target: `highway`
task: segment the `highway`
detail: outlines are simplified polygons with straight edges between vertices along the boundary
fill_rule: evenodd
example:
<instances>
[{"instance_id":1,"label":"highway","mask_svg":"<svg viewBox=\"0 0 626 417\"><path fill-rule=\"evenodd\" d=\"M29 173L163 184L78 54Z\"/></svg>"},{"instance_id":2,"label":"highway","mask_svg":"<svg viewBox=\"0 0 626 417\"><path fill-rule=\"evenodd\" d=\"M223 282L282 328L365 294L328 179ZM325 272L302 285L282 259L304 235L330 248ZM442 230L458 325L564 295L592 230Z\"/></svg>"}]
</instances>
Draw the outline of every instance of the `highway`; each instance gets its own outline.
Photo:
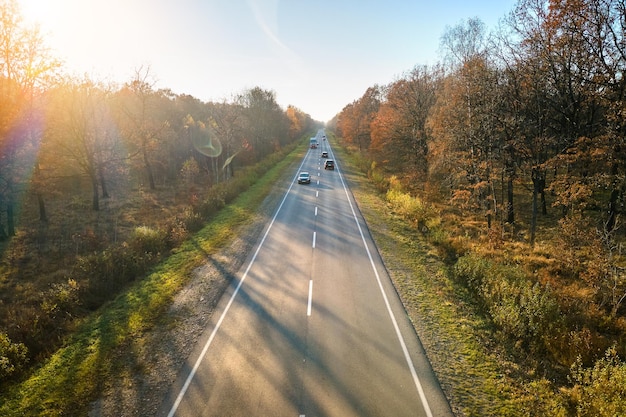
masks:
<instances>
[{"instance_id":1,"label":"highway","mask_svg":"<svg viewBox=\"0 0 626 417\"><path fill-rule=\"evenodd\" d=\"M160 415L184 417L199 416L287 416L291 417L446 416L453 415L426 358L423 350L388 276L364 221L342 176L341 168L321 130L317 134L321 146L307 152L272 219L239 276L224 295L196 349L163 402ZM327 151L336 164L335 170L325 170L321 151ZM298 184L296 179L300 171L311 172L311 184Z\"/></svg>"}]
</instances>

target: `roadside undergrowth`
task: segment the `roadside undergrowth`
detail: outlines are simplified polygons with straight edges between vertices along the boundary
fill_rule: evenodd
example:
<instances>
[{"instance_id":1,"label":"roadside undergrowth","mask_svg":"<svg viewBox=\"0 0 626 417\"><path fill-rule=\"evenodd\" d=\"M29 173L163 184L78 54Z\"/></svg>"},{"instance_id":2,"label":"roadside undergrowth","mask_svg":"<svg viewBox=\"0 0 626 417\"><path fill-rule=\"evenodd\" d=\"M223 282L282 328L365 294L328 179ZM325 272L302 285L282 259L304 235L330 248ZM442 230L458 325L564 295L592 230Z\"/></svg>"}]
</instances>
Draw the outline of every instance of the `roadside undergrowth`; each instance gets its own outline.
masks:
<instances>
[{"instance_id":1,"label":"roadside undergrowth","mask_svg":"<svg viewBox=\"0 0 626 417\"><path fill-rule=\"evenodd\" d=\"M173 254L153 268L149 274L95 313L83 319L73 336L43 364L22 381L9 387L0 400L0 415L9 417L29 415L48 416L86 416L89 405L124 365L123 352L157 324L171 303L174 295L185 286L194 270L205 262L207 257L229 241L238 228L249 223L254 219L257 209L292 162L302 157L303 149L299 146L272 168L232 202L220 210L205 227L174 250Z\"/></svg>"},{"instance_id":2,"label":"roadside undergrowth","mask_svg":"<svg viewBox=\"0 0 626 417\"><path fill-rule=\"evenodd\" d=\"M509 376L517 372L517 366L508 360L506 354L491 341L491 324L475 311L467 291L452 280L440 251L431 244L418 227L409 227L405 218L395 214L385 197L359 168L358 158L340 146L331 137L335 151L343 161L344 173L378 247L398 293L427 353L428 357L454 412L458 416L519 416L519 411L515 399L519 388Z\"/></svg>"}]
</instances>

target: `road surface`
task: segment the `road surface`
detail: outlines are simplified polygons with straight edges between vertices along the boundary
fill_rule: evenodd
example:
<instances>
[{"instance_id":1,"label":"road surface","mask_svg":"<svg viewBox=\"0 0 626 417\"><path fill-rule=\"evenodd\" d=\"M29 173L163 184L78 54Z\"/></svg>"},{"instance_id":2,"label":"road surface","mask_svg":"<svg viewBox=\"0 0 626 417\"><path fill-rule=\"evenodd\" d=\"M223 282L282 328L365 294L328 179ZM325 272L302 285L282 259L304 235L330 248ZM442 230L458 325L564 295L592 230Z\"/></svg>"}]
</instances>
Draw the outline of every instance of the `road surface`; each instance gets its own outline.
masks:
<instances>
[{"instance_id":1,"label":"road surface","mask_svg":"<svg viewBox=\"0 0 626 417\"><path fill-rule=\"evenodd\" d=\"M224 295L204 336L163 403L160 415L185 417L198 416L286 416L292 417L453 416L386 272L371 237L341 174L341 164L337 160L335 170L325 170L321 151L328 151L330 160L335 158L321 130L316 134L321 141L318 149L309 149L273 218L269 219L265 233L244 267L240 277ZM298 184L295 180L300 171L310 171L312 178L311 184Z\"/></svg>"}]
</instances>

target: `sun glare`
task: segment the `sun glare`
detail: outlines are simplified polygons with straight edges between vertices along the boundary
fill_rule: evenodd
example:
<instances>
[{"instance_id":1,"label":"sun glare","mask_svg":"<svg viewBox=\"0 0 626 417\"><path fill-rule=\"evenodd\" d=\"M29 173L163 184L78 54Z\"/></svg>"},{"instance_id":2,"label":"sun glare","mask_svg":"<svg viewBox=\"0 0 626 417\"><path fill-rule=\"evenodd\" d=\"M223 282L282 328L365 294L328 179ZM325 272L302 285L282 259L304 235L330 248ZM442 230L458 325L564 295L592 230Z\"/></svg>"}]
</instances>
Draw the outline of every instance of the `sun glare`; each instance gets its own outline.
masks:
<instances>
[{"instance_id":1,"label":"sun glare","mask_svg":"<svg viewBox=\"0 0 626 417\"><path fill-rule=\"evenodd\" d=\"M49 29L60 16L59 11L59 6L58 2L53 2L49 0L17 0L21 11L26 21L30 24L39 24L47 29Z\"/></svg>"}]
</instances>

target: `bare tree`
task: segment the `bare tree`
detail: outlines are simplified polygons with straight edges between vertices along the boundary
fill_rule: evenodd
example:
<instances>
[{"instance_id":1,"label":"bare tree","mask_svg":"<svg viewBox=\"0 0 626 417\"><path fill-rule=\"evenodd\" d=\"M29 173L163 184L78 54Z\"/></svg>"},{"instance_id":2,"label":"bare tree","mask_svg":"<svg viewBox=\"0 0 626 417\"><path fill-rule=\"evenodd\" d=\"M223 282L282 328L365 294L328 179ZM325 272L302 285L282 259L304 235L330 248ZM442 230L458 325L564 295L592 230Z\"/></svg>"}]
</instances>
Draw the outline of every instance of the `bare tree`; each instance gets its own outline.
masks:
<instances>
[{"instance_id":1,"label":"bare tree","mask_svg":"<svg viewBox=\"0 0 626 417\"><path fill-rule=\"evenodd\" d=\"M59 87L53 94L50 110L51 114L47 135L56 152L62 160L74 165L84 175L89 179L92 190L92 209L96 211L100 209L100 191L102 198L108 198L109 194L107 182L107 169L115 162L125 158L122 152L121 141L110 111L110 89L86 79L80 82L67 83Z\"/></svg>"},{"instance_id":2,"label":"bare tree","mask_svg":"<svg viewBox=\"0 0 626 417\"><path fill-rule=\"evenodd\" d=\"M236 156L243 148L243 115L242 108L237 104L223 103L213 103L210 105L211 113L209 124L214 136L218 138L222 144L223 152L221 160L224 179L226 179L234 174L234 167L233 161Z\"/></svg>"},{"instance_id":3,"label":"bare tree","mask_svg":"<svg viewBox=\"0 0 626 417\"><path fill-rule=\"evenodd\" d=\"M158 148L159 142L169 124L165 117L160 116L158 104L160 100L160 93L154 90L155 81L151 80L150 68L141 68L135 71L135 76L117 95L119 99L119 107L123 116L124 136L128 139L129 145L135 149L129 157L140 156L151 191L156 189L155 177L153 165L153 154Z\"/></svg>"}]
</instances>

